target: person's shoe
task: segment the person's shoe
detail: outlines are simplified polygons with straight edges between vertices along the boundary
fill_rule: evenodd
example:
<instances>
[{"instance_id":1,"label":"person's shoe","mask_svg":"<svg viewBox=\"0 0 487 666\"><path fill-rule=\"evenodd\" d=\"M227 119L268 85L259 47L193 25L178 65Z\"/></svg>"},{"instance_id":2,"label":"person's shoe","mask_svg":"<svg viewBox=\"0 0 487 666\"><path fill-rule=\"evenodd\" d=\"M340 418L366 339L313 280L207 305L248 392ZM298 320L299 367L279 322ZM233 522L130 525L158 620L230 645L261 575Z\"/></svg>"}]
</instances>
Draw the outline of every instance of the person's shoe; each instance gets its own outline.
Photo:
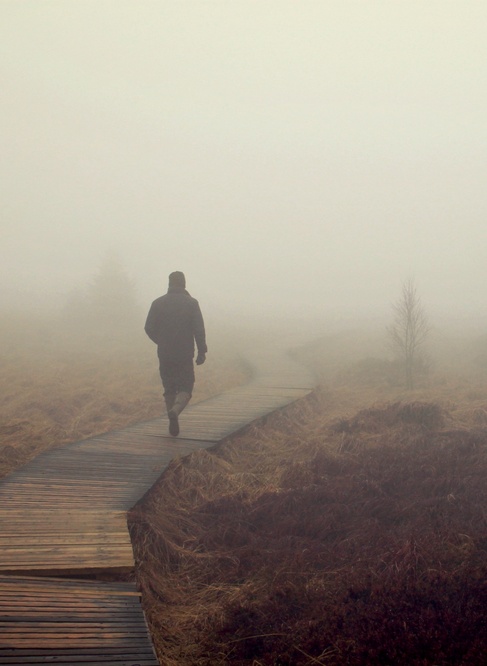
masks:
<instances>
[{"instance_id":1,"label":"person's shoe","mask_svg":"<svg viewBox=\"0 0 487 666\"><path fill-rule=\"evenodd\" d=\"M168 413L169 421L169 433L173 436L177 436L179 433L179 428L178 415L175 411L171 409Z\"/></svg>"}]
</instances>

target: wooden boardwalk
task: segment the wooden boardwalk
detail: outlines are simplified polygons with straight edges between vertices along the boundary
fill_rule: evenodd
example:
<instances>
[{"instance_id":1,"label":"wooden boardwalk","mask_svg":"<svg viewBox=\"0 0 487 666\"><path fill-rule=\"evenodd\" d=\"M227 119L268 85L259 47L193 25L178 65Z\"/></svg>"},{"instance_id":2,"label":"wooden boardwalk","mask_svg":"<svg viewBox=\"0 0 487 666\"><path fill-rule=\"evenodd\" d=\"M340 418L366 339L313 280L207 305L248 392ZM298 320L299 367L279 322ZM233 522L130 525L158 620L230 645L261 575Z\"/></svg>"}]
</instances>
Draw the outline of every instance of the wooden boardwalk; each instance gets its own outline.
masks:
<instances>
[{"instance_id":1,"label":"wooden boardwalk","mask_svg":"<svg viewBox=\"0 0 487 666\"><path fill-rule=\"evenodd\" d=\"M102 584L90 581L62 580L38 578L0 577L0 664L41 664L54 663L58 666L81 666L85 664L124 665L156 666L158 662L153 652L144 617L140 609L139 596L131 584L123 583Z\"/></svg>"},{"instance_id":2,"label":"wooden boardwalk","mask_svg":"<svg viewBox=\"0 0 487 666\"><path fill-rule=\"evenodd\" d=\"M167 434L167 418L156 419L43 453L0 483L0 664L43 663L70 664L156 664L136 589L133 584L113 584L73 579L78 576L128 573L134 571L134 559L126 519L127 513L152 486L172 458L219 442L260 418L308 394L314 385L313 377L275 349L254 361L259 374L252 382L187 408L180 417L181 434L176 439Z\"/></svg>"}]
</instances>

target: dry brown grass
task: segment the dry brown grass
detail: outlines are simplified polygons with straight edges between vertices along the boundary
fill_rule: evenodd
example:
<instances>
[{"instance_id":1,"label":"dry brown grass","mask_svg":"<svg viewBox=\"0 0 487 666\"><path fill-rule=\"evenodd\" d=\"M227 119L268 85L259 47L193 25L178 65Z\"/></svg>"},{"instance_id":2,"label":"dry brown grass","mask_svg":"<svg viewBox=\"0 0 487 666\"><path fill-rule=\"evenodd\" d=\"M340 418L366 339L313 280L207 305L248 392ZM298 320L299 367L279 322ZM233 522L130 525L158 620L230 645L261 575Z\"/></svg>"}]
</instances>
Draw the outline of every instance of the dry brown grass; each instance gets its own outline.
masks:
<instances>
[{"instance_id":1,"label":"dry brown grass","mask_svg":"<svg viewBox=\"0 0 487 666\"><path fill-rule=\"evenodd\" d=\"M0 323L0 385L1 407L0 436L0 476L7 474L44 450L120 428L142 420L158 417L163 411L162 391L154 345L147 339L141 327L108 335L92 330L79 331L62 322L21 315L11 315ZM246 381L248 371L236 352L233 342L221 333L211 337L207 364L198 368L193 403Z\"/></svg>"},{"instance_id":2,"label":"dry brown grass","mask_svg":"<svg viewBox=\"0 0 487 666\"><path fill-rule=\"evenodd\" d=\"M405 394L384 366L355 360L344 369L347 349L337 354L337 345L324 344L323 389L214 449L173 460L154 489L130 516L143 600L161 662L167 666L222 666L228 664L271 666L382 664L426 666L476 665L486 661L485 624L487 556L486 495L487 386L484 377L434 373L417 391ZM12 469L41 450L159 415L163 407L154 349L139 333L109 338L56 329L47 321L11 321L0 330L2 410L2 471ZM195 401L243 381L246 371L233 349L222 342L220 354L211 343L208 363L199 370ZM315 367L319 346L303 353Z\"/></svg>"},{"instance_id":3,"label":"dry brown grass","mask_svg":"<svg viewBox=\"0 0 487 666\"><path fill-rule=\"evenodd\" d=\"M161 662L167 666L267 665L362 664L442 665L483 663L487 648L483 622L486 602L487 539L485 475L487 471L487 430L478 413L487 403L487 387L459 383L439 390L423 387L405 400L401 390L387 392L390 400L383 402L384 388L337 384L267 419L267 423L215 448L173 461L143 505L133 509L131 522L145 607Z\"/></svg>"}]
</instances>

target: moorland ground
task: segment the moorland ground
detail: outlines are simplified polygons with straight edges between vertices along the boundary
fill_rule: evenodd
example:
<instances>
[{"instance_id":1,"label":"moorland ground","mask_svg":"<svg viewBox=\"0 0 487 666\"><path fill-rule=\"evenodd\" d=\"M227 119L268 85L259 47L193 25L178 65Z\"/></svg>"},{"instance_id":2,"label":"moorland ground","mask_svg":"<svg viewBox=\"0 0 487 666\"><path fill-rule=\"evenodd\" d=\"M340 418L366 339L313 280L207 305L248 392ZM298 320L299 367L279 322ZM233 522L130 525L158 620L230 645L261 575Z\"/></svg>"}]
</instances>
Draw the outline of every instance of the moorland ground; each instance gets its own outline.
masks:
<instances>
[{"instance_id":1,"label":"moorland ground","mask_svg":"<svg viewBox=\"0 0 487 666\"><path fill-rule=\"evenodd\" d=\"M397 367L381 359L361 359L339 336L300 351L301 359L323 369L321 385L312 395L216 447L173 461L144 502L133 510L130 521L145 609L161 662L167 666L222 666L226 664L253 666L371 665L417 666L478 665L487 658L487 634L485 625L487 557L487 386L475 344L454 359L448 358L429 375L421 378L415 391L405 392L398 381ZM356 360L346 364L347 353Z\"/></svg>"},{"instance_id":2,"label":"moorland ground","mask_svg":"<svg viewBox=\"0 0 487 666\"><path fill-rule=\"evenodd\" d=\"M312 395L217 447L174 460L144 502L133 510L130 520L138 566L136 573L158 655L165 666L351 664L477 665L485 662L487 651L485 624L487 556L486 498L487 378L483 337L442 340L437 343L435 363L411 393L403 391L397 366L383 358L383 341L360 334L338 334L294 352L320 374L320 386ZM162 397L154 349L137 328L107 335L18 314L3 321L0 331L2 408L0 470L3 475L45 449L161 415ZM212 335L211 353L198 374L194 401L212 395L247 380L248 372L234 330Z\"/></svg>"},{"instance_id":3,"label":"moorland ground","mask_svg":"<svg viewBox=\"0 0 487 666\"><path fill-rule=\"evenodd\" d=\"M162 391L155 348L143 332L143 318L114 330L93 325L79 326L56 316L42 316L17 312L3 315L0 321L0 385L1 407L0 434L0 478L45 450L80 440L164 414ZM196 369L197 378L192 401L197 402L246 381L249 370L230 334L220 325L214 333L210 328L211 346L206 364Z\"/></svg>"}]
</instances>

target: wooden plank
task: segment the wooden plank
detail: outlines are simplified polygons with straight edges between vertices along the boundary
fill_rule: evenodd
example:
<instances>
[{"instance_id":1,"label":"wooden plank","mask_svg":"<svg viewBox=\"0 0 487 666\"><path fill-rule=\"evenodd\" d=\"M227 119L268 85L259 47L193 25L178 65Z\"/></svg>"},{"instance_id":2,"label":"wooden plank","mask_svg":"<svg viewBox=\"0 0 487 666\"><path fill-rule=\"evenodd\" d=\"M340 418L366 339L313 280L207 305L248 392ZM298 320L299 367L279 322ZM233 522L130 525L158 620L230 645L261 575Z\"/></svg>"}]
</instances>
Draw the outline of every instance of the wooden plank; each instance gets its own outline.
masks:
<instances>
[{"instance_id":1,"label":"wooden plank","mask_svg":"<svg viewBox=\"0 0 487 666\"><path fill-rule=\"evenodd\" d=\"M109 647L102 647L98 649L86 647L80 656L78 648L62 648L57 650L55 655L41 648L27 649L18 648L14 649L7 648L0 652L2 661L0 663L10 663L4 660L15 658L24 659L27 657L38 658L40 664L45 656L55 663L59 658L65 660L68 658L74 663L81 661L99 657L103 661L108 659L113 661L118 656L128 659L134 659L139 656L143 659L150 659L154 654L152 649L141 649L137 650L125 649L122 653L119 648ZM24 663L21 661L12 663Z\"/></svg>"},{"instance_id":2,"label":"wooden plank","mask_svg":"<svg viewBox=\"0 0 487 666\"><path fill-rule=\"evenodd\" d=\"M140 596L139 592L135 590L133 582L119 581L115 581L108 583L101 583L95 580L71 580L55 578L40 578L26 576L18 577L13 576L5 577L0 576L0 587L9 587L15 585L17 589L40 589L45 590L58 589L69 591L75 590L81 593L88 591L101 591L104 595L111 596L119 594L127 595Z\"/></svg>"},{"instance_id":3,"label":"wooden plank","mask_svg":"<svg viewBox=\"0 0 487 666\"><path fill-rule=\"evenodd\" d=\"M131 545L128 530L121 532L111 530L92 532L65 532L61 529L55 530L49 530L49 536L44 532L40 535L26 531L19 531L15 533L8 534L0 540L0 561L2 561L9 550L13 548L38 547L40 549L51 546L61 547L62 546L88 545L92 546L96 544L107 546L111 543L119 547L123 547L127 545Z\"/></svg>"},{"instance_id":4,"label":"wooden plank","mask_svg":"<svg viewBox=\"0 0 487 666\"><path fill-rule=\"evenodd\" d=\"M47 612L50 608L54 612L56 611L65 613L67 609L76 608L78 612L82 610L86 610L86 612L93 612L110 607L115 614L125 614L130 612L134 609L139 610L139 604L136 605L116 602L111 598L98 597L96 593L87 594L84 598L80 595L71 594L71 599L64 597L52 596L56 592L51 592L50 595L43 596L34 592L27 595L23 595L7 597L2 594L0 612L12 612L23 611L27 608L36 613ZM35 595L35 605L32 605L32 599Z\"/></svg>"},{"instance_id":5,"label":"wooden plank","mask_svg":"<svg viewBox=\"0 0 487 666\"><path fill-rule=\"evenodd\" d=\"M15 650L15 656L3 656L0 651L0 664L9 664L13 666L17 664L56 664L60 666L70 666L73 664L80 666L93 666L97 664L102 664L105 666L159 666L159 662L155 656L150 654L138 653L131 655L129 649L125 648L125 654L122 653L89 655L88 648L82 650L82 654L72 655L55 654L52 650L43 650L47 654L41 655L33 655L17 656L18 650ZM58 653L59 649L54 652Z\"/></svg>"},{"instance_id":6,"label":"wooden plank","mask_svg":"<svg viewBox=\"0 0 487 666\"><path fill-rule=\"evenodd\" d=\"M104 655L98 651L93 655L89 649L84 649L82 654L54 654L50 651L42 654L34 654L30 651L23 655L18 653L26 651L18 650L12 651L11 655L0 653L0 664L10 664L13 666L16 664L56 664L59 666L70 666L74 664L78 666L92 666L98 664L102 664L105 666L159 666L159 662L155 657L153 653L144 652L130 653L130 650L126 650L123 654L118 651L111 653L107 651Z\"/></svg>"},{"instance_id":7,"label":"wooden plank","mask_svg":"<svg viewBox=\"0 0 487 666\"><path fill-rule=\"evenodd\" d=\"M43 650L44 654L33 655L30 650L24 651L27 654L19 655L20 650L16 649L11 656L7 655L3 656L3 651L0 651L0 664L44 664L48 663L57 664L60 666L70 666L73 664L80 666L92 666L98 664L103 664L107 666L159 666L159 662L154 654L142 652L140 646L138 652L133 651L129 648L125 647L123 651L117 651L111 654L107 651L105 655L100 651L104 648L98 648L93 655L89 652L94 648L83 648L81 653L68 655L63 654L63 650L58 648L55 650Z\"/></svg>"},{"instance_id":8,"label":"wooden plank","mask_svg":"<svg viewBox=\"0 0 487 666\"><path fill-rule=\"evenodd\" d=\"M5 611L2 603L2 609L0 612L0 626L12 626L12 623L26 625L27 623L31 625L37 622L43 621L62 622L64 627L66 623L71 623L75 626L84 626L87 624L100 624L107 625L106 614L109 608L105 607L96 609L86 609L81 607L77 613L67 614L67 606L57 609L39 608L35 611L23 608L22 609ZM110 617L110 626L128 625L139 620L140 612L134 609L130 612L118 613L112 613Z\"/></svg>"},{"instance_id":9,"label":"wooden plank","mask_svg":"<svg viewBox=\"0 0 487 666\"><path fill-rule=\"evenodd\" d=\"M80 649L102 647L127 647L133 649L147 645L148 639L147 633L144 629L120 631L106 630L101 627L84 632L80 629L63 631L52 633L44 630L17 632L2 631L0 635L0 647L36 648L46 647L53 648L62 648L67 645L76 646Z\"/></svg>"}]
</instances>

